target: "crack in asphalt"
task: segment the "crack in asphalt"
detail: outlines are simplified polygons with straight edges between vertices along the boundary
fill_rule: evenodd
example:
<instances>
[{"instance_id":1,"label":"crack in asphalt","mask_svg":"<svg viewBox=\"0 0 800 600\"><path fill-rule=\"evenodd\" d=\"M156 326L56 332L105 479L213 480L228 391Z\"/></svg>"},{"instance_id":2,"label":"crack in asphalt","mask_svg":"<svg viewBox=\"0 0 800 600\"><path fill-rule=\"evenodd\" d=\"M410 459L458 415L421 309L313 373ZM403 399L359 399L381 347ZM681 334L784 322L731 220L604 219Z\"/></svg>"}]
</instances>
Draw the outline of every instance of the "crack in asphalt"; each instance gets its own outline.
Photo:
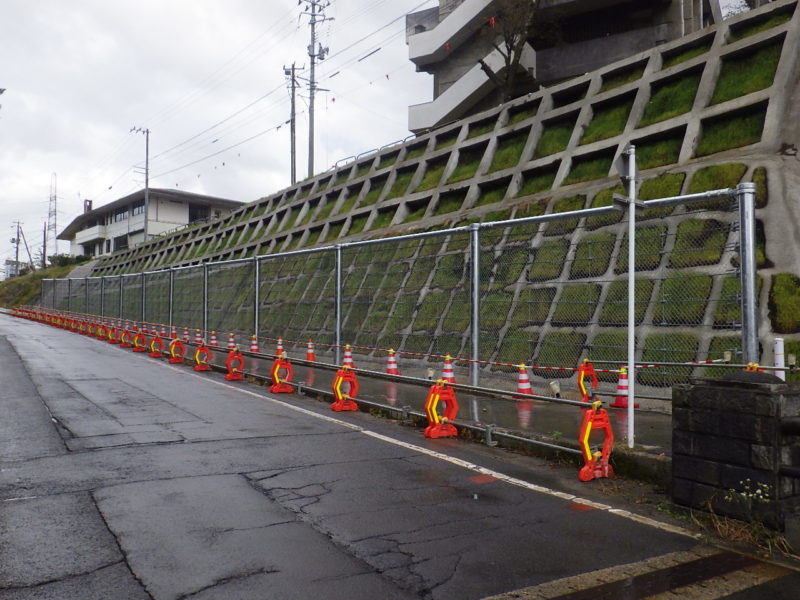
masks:
<instances>
[{"instance_id":1,"label":"crack in asphalt","mask_svg":"<svg viewBox=\"0 0 800 600\"><path fill-rule=\"evenodd\" d=\"M35 589L45 586L64 582L88 576L118 565L126 563L124 559L121 559L116 561L103 565L91 570L81 573L71 574L30 585L10 586L0 586L0 590L17 591Z\"/></svg>"},{"instance_id":2,"label":"crack in asphalt","mask_svg":"<svg viewBox=\"0 0 800 600\"><path fill-rule=\"evenodd\" d=\"M199 589L185 594L177 598L177 600L187 600L204 592L235 581L242 580L261 575L266 575L280 573L280 569L268 568L259 569L229 576L216 580L210 584Z\"/></svg>"}]
</instances>

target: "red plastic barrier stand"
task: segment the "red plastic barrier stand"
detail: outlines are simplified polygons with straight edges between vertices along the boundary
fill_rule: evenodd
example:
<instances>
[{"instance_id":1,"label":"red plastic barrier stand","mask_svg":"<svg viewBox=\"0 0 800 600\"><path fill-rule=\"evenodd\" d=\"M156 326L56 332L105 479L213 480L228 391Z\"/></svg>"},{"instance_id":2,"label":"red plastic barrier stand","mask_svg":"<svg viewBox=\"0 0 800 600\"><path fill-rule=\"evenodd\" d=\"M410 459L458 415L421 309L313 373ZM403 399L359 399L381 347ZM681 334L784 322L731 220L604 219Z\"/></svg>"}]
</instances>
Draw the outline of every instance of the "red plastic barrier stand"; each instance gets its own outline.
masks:
<instances>
[{"instance_id":1,"label":"red plastic barrier stand","mask_svg":"<svg viewBox=\"0 0 800 600\"><path fill-rule=\"evenodd\" d=\"M151 340L150 345L150 351L149 356L155 358L159 358L163 357L163 346L164 348L163 340L157 335Z\"/></svg>"},{"instance_id":2,"label":"red plastic barrier stand","mask_svg":"<svg viewBox=\"0 0 800 600\"><path fill-rule=\"evenodd\" d=\"M125 348L130 348L132 345L129 332L127 330L123 329L119 337L120 347ZM82 324L80 333L84 333Z\"/></svg>"},{"instance_id":3,"label":"red plastic barrier stand","mask_svg":"<svg viewBox=\"0 0 800 600\"><path fill-rule=\"evenodd\" d=\"M186 351L185 345L183 343L180 339L174 338L170 343L168 348L169 350L170 357L168 361L171 364L181 364L184 362L184 358Z\"/></svg>"},{"instance_id":4,"label":"red plastic barrier stand","mask_svg":"<svg viewBox=\"0 0 800 600\"><path fill-rule=\"evenodd\" d=\"M607 411L601 407L602 401L594 401L590 408L585 409L584 417L579 435L579 439L585 464L580 470L578 477L580 481L586 482L596 478L613 477L615 472L609 463L614 437ZM592 450L589 445L589 439L593 430L602 430L605 435L601 451Z\"/></svg>"},{"instance_id":5,"label":"red plastic barrier stand","mask_svg":"<svg viewBox=\"0 0 800 600\"><path fill-rule=\"evenodd\" d=\"M274 362L271 371L271 376L273 384L270 388L270 392L275 393L292 393L295 389L289 384L293 379L294 374L292 365L286 358L286 354L284 351ZM280 375L282 371L286 373L285 376Z\"/></svg>"},{"instance_id":6,"label":"red plastic barrier stand","mask_svg":"<svg viewBox=\"0 0 800 600\"><path fill-rule=\"evenodd\" d=\"M144 333L140 331L134 336L133 341L133 352L147 352L147 342L146 337Z\"/></svg>"},{"instance_id":7,"label":"red plastic barrier stand","mask_svg":"<svg viewBox=\"0 0 800 600\"><path fill-rule=\"evenodd\" d=\"M195 353L195 365L194 370L200 372L209 371L212 369L208 363L211 358L211 353L207 346L201 344L197 349Z\"/></svg>"},{"instance_id":8,"label":"red plastic barrier stand","mask_svg":"<svg viewBox=\"0 0 800 600\"><path fill-rule=\"evenodd\" d=\"M337 412L344 411L354 411L358 410L358 405L355 401L359 390L359 386L356 374L349 366L344 366L336 372L332 387L335 399L331 406L332 410ZM348 389L343 389L343 384L348 384Z\"/></svg>"},{"instance_id":9,"label":"red plastic barrier stand","mask_svg":"<svg viewBox=\"0 0 800 600\"><path fill-rule=\"evenodd\" d=\"M429 392L425 402L425 409L429 423L424 432L425 437L429 438L456 437L458 433L456 427L449 422L455 420L459 409L453 388L448 386L446 381L441 379L429 388ZM438 407L439 403L444 403L443 415L439 416Z\"/></svg>"},{"instance_id":10,"label":"red plastic barrier stand","mask_svg":"<svg viewBox=\"0 0 800 600\"><path fill-rule=\"evenodd\" d=\"M232 350L228 354L226 361L227 374L225 375L225 379L229 381L239 381L243 379L244 358L240 351L236 350Z\"/></svg>"},{"instance_id":11,"label":"red plastic barrier stand","mask_svg":"<svg viewBox=\"0 0 800 600\"><path fill-rule=\"evenodd\" d=\"M579 387L582 397L582 401L587 403L591 402L592 392L598 388L599 382L593 366L588 358L584 358L577 370ZM585 382L586 377L590 379L592 391L589 388Z\"/></svg>"}]
</instances>

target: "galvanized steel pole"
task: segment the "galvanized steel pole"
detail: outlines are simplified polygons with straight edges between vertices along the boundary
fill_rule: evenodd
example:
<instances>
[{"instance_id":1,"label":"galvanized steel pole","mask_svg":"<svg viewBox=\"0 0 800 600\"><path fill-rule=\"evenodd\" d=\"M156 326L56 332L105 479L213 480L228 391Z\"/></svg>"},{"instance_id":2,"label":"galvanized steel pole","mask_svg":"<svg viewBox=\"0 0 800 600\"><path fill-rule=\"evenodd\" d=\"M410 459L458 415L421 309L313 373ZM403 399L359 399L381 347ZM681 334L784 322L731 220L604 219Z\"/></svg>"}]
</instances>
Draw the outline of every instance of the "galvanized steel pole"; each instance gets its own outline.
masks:
<instances>
[{"instance_id":1,"label":"galvanized steel pole","mask_svg":"<svg viewBox=\"0 0 800 600\"><path fill-rule=\"evenodd\" d=\"M253 295L254 309L254 334L258 340L259 335L259 324L260 284L259 263L258 259L254 257L253 259L254 269L254 291Z\"/></svg>"},{"instance_id":2,"label":"galvanized steel pole","mask_svg":"<svg viewBox=\"0 0 800 600\"><path fill-rule=\"evenodd\" d=\"M174 326L174 271L172 267L170 267L169 272L169 313L168 318L170 327Z\"/></svg>"},{"instance_id":3,"label":"galvanized steel pole","mask_svg":"<svg viewBox=\"0 0 800 600\"><path fill-rule=\"evenodd\" d=\"M739 205L740 227L740 242L742 325L743 358L745 363L759 362L757 309L756 288L757 284L755 251L756 247L755 226L755 195L756 187L754 183L742 183L736 187L736 194Z\"/></svg>"},{"instance_id":4,"label":"galvanized steel pole","mask_svg":"<svg viewBox=\"0 0 800 600\"><path fill-rule=\"evenodd\" d=\"M208 263L204 263L203 268L203 320L202 324L203 334L203 339L205 339L207 330L208 322Z\"/></svg>"},{"instance_id":5,"label":"galvanized steel pole","mask_svg":"<svg viewBox=\"0 0 800 600\"><path fill-rule=\"evenodd\" d=\"M480 240L479 235L480 225L474 222L470 227L471 295L471 311L470 326L471 350L470 357L472 361L470 368L470 381L473 386L479 386L479 366L480 338Z\"/></svg>"},{"instance_id":6,"label":"galvanized steel pole","mask_svg":"<svg viewBox=\"0 0 800 600\"><path fill-rule=\"evenodd\" d=\"M635 443L634 414L634 402L635 396L634 391L636 378L635 363L635 281L636 255L635 232L636 198L636 161L635 146L631 144L628 148L628 215L629 219L628 228L628 332L627 340L628 368L628 405L627 409L628 447L633 448Z\"/></svg>"},{"instance_id":7,"label":"galvanized steel pole","mask_svg":"<svg viewBox=\"0 0 800 600\"><path fill-rule=\"evenodd\" d=\"M341 292L342 284L342 245L338 244L335 247L336 254L335 259L335 342L336 364L341 365L341 330L342 296Z\"/></svg>"}]
</instances>

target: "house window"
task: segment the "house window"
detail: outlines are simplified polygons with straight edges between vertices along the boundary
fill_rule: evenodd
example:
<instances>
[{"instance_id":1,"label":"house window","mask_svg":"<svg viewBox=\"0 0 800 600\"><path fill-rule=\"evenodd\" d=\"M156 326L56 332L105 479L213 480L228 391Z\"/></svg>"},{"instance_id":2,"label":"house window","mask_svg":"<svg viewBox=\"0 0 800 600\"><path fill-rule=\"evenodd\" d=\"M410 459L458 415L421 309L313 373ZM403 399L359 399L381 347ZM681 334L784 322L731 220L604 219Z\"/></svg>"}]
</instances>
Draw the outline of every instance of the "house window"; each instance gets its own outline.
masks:
<instances>
[{"instance_id":1,"label":"house window","mask_svg":"<svg viewBox=\"0 0 800 600\"><path fill-rule=\"evenodd\" d=\"M197 205L189 205L189 222L192 223L208 219L209 213L209 209L207 206Z\"/></svg>"},{"instance_id":2,"label":"house window","mask_svg":"<svg viewBox=\"0 0 800 600\"><path fill-rule=\"evenodd\" d=\"M127 235L122 235L124 236L119 236L114 238L113 243L114 241L114 251L124 250L128 248L128 239Z\"/></svg>"},{"instance_id":3,"label":"house window","mask_svg":"<svg viewBox=\"0 0 800 600\"><path fill-rule=\"evenodd\" d=\"M117 222L123 221L127 219L129 215L128 207L124 207L126 208L117 209L114 214L114 221Z\"/></svg>"},{"instance_id":4,"label":"house window","mask_svg":"<svg viewBox=\"0 0 800 600\"><path fill-rule=\"evenodd\" d=\"M108 253L111 251L111 241L112 240L108 239L106 240L105 241L105 252ZM102 253L102 241L100 247Z\"/></svg>"},{"instance_id":5,"label":"house window","mask_svg":"<svg viewBox=\"0 0 800 600\"><path fill-rule=\"evenodd\" d=\"M135 216L144 213L144 208L145 204L143 199L131 205L131 215Z\"/></svg>"}]
</instances>

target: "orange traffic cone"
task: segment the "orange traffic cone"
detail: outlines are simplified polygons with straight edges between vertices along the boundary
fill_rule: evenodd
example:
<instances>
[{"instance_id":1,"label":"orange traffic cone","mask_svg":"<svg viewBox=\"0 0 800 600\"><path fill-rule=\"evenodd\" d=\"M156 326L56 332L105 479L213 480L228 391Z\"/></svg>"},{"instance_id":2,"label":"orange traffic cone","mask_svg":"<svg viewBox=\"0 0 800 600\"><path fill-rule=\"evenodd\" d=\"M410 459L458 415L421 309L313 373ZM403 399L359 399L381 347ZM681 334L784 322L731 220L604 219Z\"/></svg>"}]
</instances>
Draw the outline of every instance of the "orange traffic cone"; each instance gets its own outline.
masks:
<instances>
[{"instance_id":1,"label":"orange traffic cone","mask_svg":"<svg viewBox=\"0 0 800 600\"><path fill-rule=\"evenodd\" d=\"M386 373L394 375L401 375L398 366L395 356L395 352L393 348L390 348L388 351L387 363L386 368Z\"/></svg>"},{"instance_id":2,"label":"orange traffic cone","mask_svg":"<svg viewBox=\"0 0 800 600\"><path fill-rule=\"evenodd\" d=\"M529 395L533 395L533 393L529 377L527 373L526 367L524 364L520 364L519 367L518 383L517 390L517 394Z\"/></svg>"},{"instance_id":3,"label":"orange traffic cone","mask_svg":"<svg viewBox=\"0 0 800 600\"><path fill-rule=\"evenodd\" d=\"M198 346L202 344L202 338L201 333L199 329L196 329L195 338L195 342Z\"/></svg>"},{"instance_id":4,"label":"orange traffic cone","mask_svg":"<svg viewBox=\"0 0 800 600\"><path fill-rule=\"evenodd\" d=\"M217 336L215 331L212 331L210 337L210 341L209 345L212 347L217 347L218 343L217 342Z\"/></svg>"},{"instance_id":5,"label":"orange traffic cone","mask_svg":"<svg viewBox=\"0 0 800 600\"><path fill-rule=\"evenodd\" d=\"M276 354L276 356L280 357L283 356L284 350L282 337L279 337L277 341Z\"/></svg>"},{"instance_id":6,"label":"orange traffic cone","mask_svg":"<svg viewBox=\"0 0 800 600\"><path fill-rule=\"evenodd\" d=\"M309 338L307 348L306 356L305 360L313 362L316 362L315 351L314 343L311 338Z\"/></svg>"},{"instance_id":7,"label":"orange traffic cone","mask_svg":"<svg viewBox=\"0 0 800 600\"><path fill-rule=\"evenodd\" d=\"M449 383L456 383L454 375L453 367L451 361L451 357L448 353L445 357L444 363L441 376L441 379Z\"/></svg>"},{"instance_id":8,"label":"orange traffic cone","mask_svg":"<svg viewBox=\"0 0 800 600\"><path fill-rule=\"evenodd\" d=\"M235 337L234 333L230 333L229 336L227 347L228 350L234 350L236 347L235 341Z\"/></svg>"},{"instance_id":9,"label":"orange traffic cone","mask_svg":"<svg viewBox=\"0 0 800 600\"><path fill-rule=\"evenodd\" d=\"M183 334L183 340L184 342L188 342L189 340L189 335L188 328L186 327L184 327Z\"/></svg>"},{"instance_id":10,"label":"orange traffic cone","mask_svg":"<svg viewBox=\"0 0 800 600\"><path fill-rule=\"evenodd\" d=\"M620 370L615 399L609 406L617 408L628 408L628 376L626 367L621 367ZM638 408L639 404L634 402L634 408Z\"/></svg>"},{"instance_id":11,"label":"orange traffic cone","mask_svg":"<svg viewBox=\"0 0 800 600\"><path fill-rule=\"evenodd\" d=\"M342 363L342 367L355 368L352 355L351 349L349 344L345 345L344 355Z\"/></svg>"},{"instance_id":12,"label":"orange traffic cone","mask_svg":"<svg viewBox=\"0 0 800 600\"><path fill-rule=\"evenodd\" d=\"M160 330L160 334L161 338L165 338L166 336L166 330L164 326L165 325L161 325Z\"/></svg>"},{"instance_id":13,"label":"orange traffic cone","mask_svg":"<svg viewBox=\"0 0 800 600\"><path fill-rule=\"evenodd\" d=\"M254 334L251 336L250 351L254 353L258 353L259 351L257 336Z\"/></svg>"},{"instance_id":14,"label":"orange traffic cone","mask_svg":"<svg viewBox=\"0 0 800 600\"><path fill-rule=\"evenodd\" d=\"M171 328L171 339L177 339L177 331L175 325L172 325Z\"/></svg>"}]
</instances>

